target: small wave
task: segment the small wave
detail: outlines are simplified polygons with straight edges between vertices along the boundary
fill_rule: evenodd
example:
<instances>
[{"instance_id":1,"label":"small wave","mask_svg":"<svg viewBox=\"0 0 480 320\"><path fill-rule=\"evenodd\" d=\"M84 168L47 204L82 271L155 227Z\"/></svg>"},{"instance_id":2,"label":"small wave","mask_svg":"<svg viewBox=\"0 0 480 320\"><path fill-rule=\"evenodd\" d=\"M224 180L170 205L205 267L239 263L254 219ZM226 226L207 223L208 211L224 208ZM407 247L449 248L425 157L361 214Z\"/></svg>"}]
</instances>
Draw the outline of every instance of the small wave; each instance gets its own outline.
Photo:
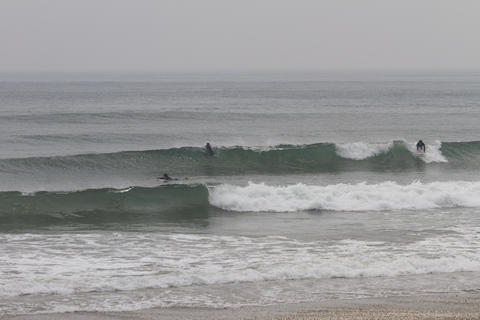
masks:
<instances>
[{"instance_id":1,"label":"small wave","mask_svg":"<svg viewBox=\"0 0 480 320\"><path fill-rule=\"evenodd\" d=\"M131 187L124 189L92 189L69 192L48 192L44 191L32 193L8 192L0 192L0 228L6 229L27 227L34 225L44 225L76 222L84 224L122 223L135 223L155 221L164 219L173 220L193 219L207 216L209 207L208 200L208 189L203 185L185 185L178 184L150 188L142 187Z\"/></svg>"},{"instance_id":2,"label":"small wave","mask_svg":"<svg viewBox=\"0 0 480 320\"><path fill-rule=\"evenodd\" d=\"M461 181L422 183L417 181L407 185L401 185L394 182L386 182L378 184L361 183L357 184L341 184L322 186L305 185L301 183L287 186L272 186L264 184L250 183L246 186L221 185L210 190L209 200L211 204L224 210L244 212L248 211L259 212L267 211L280 212L287 212L309 210L355 211L378 210L395 210L404 209L411 210L430 209L446 207L480 207L480 182L467 182Z\"/></svg>"}]
</instances>

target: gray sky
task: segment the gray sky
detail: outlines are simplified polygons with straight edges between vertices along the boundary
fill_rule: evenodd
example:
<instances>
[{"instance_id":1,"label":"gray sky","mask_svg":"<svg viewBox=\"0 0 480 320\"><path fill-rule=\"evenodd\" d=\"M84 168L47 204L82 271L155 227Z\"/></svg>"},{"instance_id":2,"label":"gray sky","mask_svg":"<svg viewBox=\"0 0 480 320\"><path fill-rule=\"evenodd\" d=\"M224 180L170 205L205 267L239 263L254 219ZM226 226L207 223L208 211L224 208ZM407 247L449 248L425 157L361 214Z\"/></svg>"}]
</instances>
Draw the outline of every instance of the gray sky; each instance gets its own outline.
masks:
<instances>
[{"instance_id":1,"label":"gray sky","mask_svg":"<svg viewBox=\"0 0 480 320\"><path fill-rule=\"evenodd\" d=\"M189 71L208 70L325 69L480 69L480 0L334 0L328 1L290 0L129 0L0 0L0 71L55 71L170 70Z\"/></svg>"}]
</instances>

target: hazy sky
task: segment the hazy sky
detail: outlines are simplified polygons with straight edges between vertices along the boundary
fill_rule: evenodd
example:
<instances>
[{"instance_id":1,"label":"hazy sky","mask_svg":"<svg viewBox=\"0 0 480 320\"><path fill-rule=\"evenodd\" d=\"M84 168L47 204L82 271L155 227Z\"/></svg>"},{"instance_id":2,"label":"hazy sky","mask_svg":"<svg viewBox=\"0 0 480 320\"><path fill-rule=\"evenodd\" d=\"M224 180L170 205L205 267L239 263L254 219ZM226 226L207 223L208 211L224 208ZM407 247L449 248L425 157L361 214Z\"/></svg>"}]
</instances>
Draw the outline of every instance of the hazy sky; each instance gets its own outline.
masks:
<instances>
[{"instance_id":1,"label":"hazy sky","mask_svg":"<svg viewBox=\"0 0 480 320\"><path fill-rule=\"evenodd\" d=\"M323 0L155 0L0 0L0 71L30 71L193 70L317 69L480 69L480 1L476 0Z\"/></svg>"}]
</instances>

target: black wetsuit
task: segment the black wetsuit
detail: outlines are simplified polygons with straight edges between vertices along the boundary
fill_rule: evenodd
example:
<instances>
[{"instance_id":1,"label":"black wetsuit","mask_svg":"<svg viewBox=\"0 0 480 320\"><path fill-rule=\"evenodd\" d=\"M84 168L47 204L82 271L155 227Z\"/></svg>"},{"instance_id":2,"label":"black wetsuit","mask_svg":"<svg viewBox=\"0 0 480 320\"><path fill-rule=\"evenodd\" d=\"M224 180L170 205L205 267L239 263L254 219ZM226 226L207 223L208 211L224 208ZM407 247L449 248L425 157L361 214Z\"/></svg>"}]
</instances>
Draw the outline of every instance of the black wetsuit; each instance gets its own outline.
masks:
<instances>
[{"instance_id":1,"label":"black wetsuit","mask_svg":"<svg viewBox=\"0 0 480 320\"><path fill-rule=\"evenodd\" d=\"M174 180L167 174L162 175L164 176L157 178L165 181L167 181Z\"/></svg>"},{"instance_id":2,"label":"black wetsuit","mask_svg":"<svg viewBox=\"0 0 480 320\"><path fill-rule=\"evenodd\" d=\"M426 147L424 143L422 143L424 142L420 140L417 144L416 146L417 150L417 151L421 151L426 152Z\"/></svg>"},{"instance_id":3,"label":"black wetsuit","mask_svg":"<svg viewBox=\"0 0 480 320\"><path fill-rule=\"evenodd\" d=\"M206 148L207 155L212 156L214 155L214 152L210 144L208 143L207 143L205 148Z\"/></svg>"}]
</instances>

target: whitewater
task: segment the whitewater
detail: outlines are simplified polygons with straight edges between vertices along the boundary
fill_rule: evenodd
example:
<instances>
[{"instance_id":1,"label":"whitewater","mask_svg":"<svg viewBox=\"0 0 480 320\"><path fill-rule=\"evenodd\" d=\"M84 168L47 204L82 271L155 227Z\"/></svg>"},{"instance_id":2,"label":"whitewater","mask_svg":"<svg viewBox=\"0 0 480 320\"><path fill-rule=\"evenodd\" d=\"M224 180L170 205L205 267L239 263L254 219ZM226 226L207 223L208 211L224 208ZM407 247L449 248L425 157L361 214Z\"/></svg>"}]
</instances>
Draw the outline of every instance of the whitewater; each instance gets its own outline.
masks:
<instances>
[{"instance_id":1,"label":"whitewater","mask_svg":"<svg viewBox=\"0 0 480 320\"><path fill-rule=\"evenodd\" d=\"M226 210L238 211L281 212L293 212L301 210L365 211L370 210L374 211L391 210L417 210L456 207L480 207L480 182L438 182L423 184L417 181L407 185L401 185L390 181L377 184L343 184L323 186L315 186L300 184L285 186L270 186L263 183L259 184L250 183L246 187L227 185L212 188L209 199L213 205Z\"/></svg>"},{"instance_id":2,"label":"whitewater","mask_svg":"<svg viewBox=\"0 0 480 320\"><path fill-rule=\"evenodd\" d=\"M361 74L262 74L174 75L163 74L18 75L14 80L0 73L0 281L0 316L57 312L134 310L155 307L235 308L245 306L415 294L472 292L480 290L480 109L480 76L472 73L438 74L421 73ZM418 154L415 145L420 138L426 143L426 154ZM213 146L214 156L207 155L203 146L208 142ZM168 182L158 179L165 173L175 179Z\"/></svg>"}]
</instances>

